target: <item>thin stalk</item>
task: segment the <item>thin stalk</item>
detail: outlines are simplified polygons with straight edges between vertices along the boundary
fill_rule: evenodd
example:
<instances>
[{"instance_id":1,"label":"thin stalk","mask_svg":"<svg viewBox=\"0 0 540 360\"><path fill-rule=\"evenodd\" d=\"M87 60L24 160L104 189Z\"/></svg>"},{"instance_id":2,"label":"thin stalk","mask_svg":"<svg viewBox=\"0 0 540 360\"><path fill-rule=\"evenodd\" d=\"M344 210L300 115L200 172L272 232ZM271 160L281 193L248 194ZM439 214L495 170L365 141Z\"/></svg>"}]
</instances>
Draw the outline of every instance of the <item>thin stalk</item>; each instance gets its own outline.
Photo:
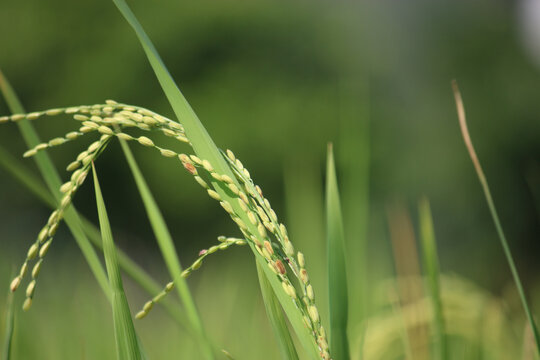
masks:
<instances>
[{"instance_id":1,"label":"thin stalk","mask_svg":"<svg viewBox=\"0 0 540 360\"><path fill-rule=\"evenodd\" d=\"M441 298L439 273L440 275L439 267L434 229L430 205L428 199L424 197L420 201L418 206L419 210L420 231L424 266L428 277L428 285L433 308L434 318L433 324L435 336L435 341L437 352L437 359L444 360L448 359L445 331L445 323Z\"/></svg>"},{"instance_id":2,"label":"thin stalk","mask_svg":"<svg viewBox=\"0 0 540 360\"><path fill-rule=\"evenodd\" d=\"M467 126L465 111L461 95L456 81L452 80L452 86L456 104L460 127L465 144L472 161L482 188L493 220L505 255L507 259L523 307L533 332L536 344L537 353L540 354L540 336L531 311L526 298L520 278L507 241L498 216L487 181L472 143Z\"/></svg>"},{"instance_id":3,"label":"thin stalk","mask_svg":"<svg viewBox=\"0 0 540 360\"><path fill-rule=\"evenodd\" d=\"M156 238L168 269L184 305L189 321L198 335L198 339L205 355L209 359L213 358L212 348L204 329L198 311L186 281L181 275L183 270L179 259L171 236L160 210L156 203L128 145L124 140L120 139L121 146L135 180Z\"/></svg>"},{"instance_id":4,"label":"thin stalk","mask_svg":"<svg viewBox=\"0 0 540 360\"><path fill-rule=\"evenodd\" d=\"M11 353L13 336L15 323L14 314L14 303L13 299L14 295L12 291L8 291L7 301L6 308L7 309L6 316L6 326L4 338L4 346L2 354L2 360L11 360Z\"/></svg>"}]
</instances>

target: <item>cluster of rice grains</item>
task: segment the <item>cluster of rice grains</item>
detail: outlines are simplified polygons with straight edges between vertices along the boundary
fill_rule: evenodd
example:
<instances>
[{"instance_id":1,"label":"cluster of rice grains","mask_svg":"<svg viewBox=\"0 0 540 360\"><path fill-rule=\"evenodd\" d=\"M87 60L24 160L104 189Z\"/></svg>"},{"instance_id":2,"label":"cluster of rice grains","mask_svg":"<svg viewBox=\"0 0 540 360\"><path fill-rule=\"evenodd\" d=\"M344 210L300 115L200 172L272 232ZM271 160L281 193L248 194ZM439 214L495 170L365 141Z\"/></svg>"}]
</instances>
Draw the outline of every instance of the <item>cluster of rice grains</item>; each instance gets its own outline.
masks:
<instances>
[{"instance_id":1,"label":"cluster of rice grains","mask_svg":"<svg viewBox=\"0 0 540 360\"><path fill-rule=\"evenodd\" d=\"M197 260L181 274L184 278L200 267L205 257L219 250L224 250L234 245L243 245L247 243L265 260L268 266L282 284L282 288L303 316L305 325L310 329L318 345L322 359L330 359L326 334L321 322L315 302L314 292L306 269L304 257L301 252L295 252L284 225L278 222L277 216L259 187L253 183L249 173L229 149L223 154L234 174L235 178L216 172L210 162L193 155L180 154L174 151L157 146L150 138L143 136L135 137L124 132L130 128L136 128L149 131L159 131L184 143L190 144L182 126L178 123L143 108L122 104L110 100L103 104L57 109L34 113L0 117L0 123L11 121L15 122L23 119L34 120L45 115L71 114L82 125L78 130L38 145L24 154L25 157L33 156L41 150L60 145L66 142L74 140L88 133L100 133L101 137L80 154L66 169L73 172L70 180L61 186L63 197L58 207L51 215L47 223L40 232L36 241L30 248L19 273L11 283L11 290L15 292L26 274L31 261L38 258L31 273L32 279L27 288L25 301L23 307L26 311L31 305L37 278L45 255L50 246L64 212L71 203L73 197L84 181L91 165L107 145L113 136L129 141L135 141L144 146L156 149L164 157L179 159L185 168L206 191L210 197L218 201L223 208L237 224L245 239L219 237L220 244L201 251ZM150 311L154 304L164 297L175 285L171 282L153 299L147 302L136 317L141 319ZM238 204L233 204L222 198L216 190L218 187ZM301 292L300 296L290 277L291 272L297 279Z\"/></svg>"}]
</instances>

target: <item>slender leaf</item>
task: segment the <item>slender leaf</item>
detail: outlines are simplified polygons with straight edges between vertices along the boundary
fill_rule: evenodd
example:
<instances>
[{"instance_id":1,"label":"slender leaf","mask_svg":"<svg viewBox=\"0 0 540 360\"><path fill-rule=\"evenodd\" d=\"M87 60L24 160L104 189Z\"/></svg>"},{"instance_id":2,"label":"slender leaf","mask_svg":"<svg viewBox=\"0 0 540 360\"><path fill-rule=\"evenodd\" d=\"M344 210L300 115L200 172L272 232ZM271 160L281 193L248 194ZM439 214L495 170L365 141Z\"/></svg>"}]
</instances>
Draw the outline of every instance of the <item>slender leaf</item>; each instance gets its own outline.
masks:
<instances>
[{"instance_id":1,"label":"slender leaf","mask_svg":"<svg viewBox=\"0 0 540 360\"><path fill-rule=\"evenodd\" d=\"M283 316L282 310L270 284L262 272L261 265L257 264L257 270L261 291L265 306L267 315L269 319L277 341L283 359L297 360L298 356L284 317Z\"/></svg>"},{"instance_id":2,"label":"slender leaf","mask_svg":"<svg viewBox=\"0 0 540 360\"><path fill-rule=\"evenodd\" d=\"M186 310L189 321L196 330L198 337L207 358L213 358L212 350L206 335L192 296L185 280L181 275L182 269L172 238L161 213L153 197L128 145L124 140L120 140L121 145L135 180L146 210L151 225L170 274L175 284Z\"/></svg>"},{"instance_id":3,"label":"slender leaf","mask_svg":"<svg viewBox=\"0 0 540 360\"><path fill-rule=\"evenodd\" d=\"M115 335L118 359L136 360L142 358L137 338L133 324L130 311L124 291L116 251L108 217L94 165L92 166L97 206L105 259L108 277L112 292L112 308L114 321Z\"/></svg>"},{"instance_id":4,"label":"slender leaf","mask_svg":"<svg viewBox=\"0 0 540 360\"><path fill-rule=\"evenodd\" d=\"M12 343L15 324L14 311L14 300L13 302L14 292L8 291L7 301L6 306L6 325L4 337L4 345L2 355L2 360L10 360L11 358Z\"/></svg>"},{"instance_id":5,"label":"slender leaf","mask_svg":"<svg viewBox=\"0 0 540 360\"><path fill-rule=\"evenodd\" d=\"M540 354L540 336L522 286L520 278L507 241L496 210L487 181L471 140L467 125L465 111L461 95L458 88L457 82L453 80L452 85L456 104L460 127L464 141L476 171L478 178L480 182L498 235L505 255L507 259L521 302L534 335L536 344L537 354Z\"/></svg>"},{"instance_id":6,"label":"slender leaf","mask_svg":"<svg viewBox=\"0 0 540 360\"><path fill-rule=\"evenodd\" d=\"M340 202L339 194L335 170L334 158L332 144L328 144L326 188L326 217L327 229L328 263L329 299L330 329L330 347L333 358L337 360L346 359L350 358L347 332L348 312L348 294L346 273L345 252L345 243Z\"/></svg>"},{"instance_id":7,"label":"slender leaf","mask_svg":"<svg viewBox=\"0 0 540 360\"><path fill-rule=\"evenodd\" d=\"M434 358L445 360L448 358L445 331L445 323L441 298L439 275L439 267L434 229L430 205L428 199L424 197L420 200L419 205L420 234L423 253L423 259L424 265L428 278L428 285L434 313L434 325L435 341L437 354Z\"/></svg>"},{"instance_id":8,"label":"slender leaf","mask_svg":"<svg viewBox=\"0 0 540 360\"><path fill-rule=\"evenodd\" d=\"M106 275L102 265L96 253L82 229L80 220L74 206L70 206L64 213L64 219L82 252L99 284L106 295L110 296ZM47 153L41 150L34 158L40 172L45 181L50 192L54 197L58 204L61 199L61 194L59 190L61 183L60 177ZM25 111L11 86L0 70L0 89L12 113L24 113ZM32 124L25 119L17 123L25 141L28 147L31 148L39 144L40 140Z\"/></svg>"},{"instance_id":9,"label":"slender leaf","mask_svg":"<svg viewBox=\"0 0 540 360\"><path fill-rule=\"evenodd\" d=\"M217 173L229 176L238 185L230 168L220 154L218 149L176 85L147 35L138 21L124 0L112 0L136 33L154 71L176 115L180 120L197 155L201 158L209 161ZM257 253L252 243L249 244L257 260L261 264L268 279L300 341L312 359L319 358L318 347L311 333L304 325L302 314L298 311L282 288L281 283L275 275L265 264L263 257ZM240 215L241 220L247 225L250 232L256 234L258 229L250 223L248 218L239 205L224 189L222 184L212 179L212 184L222 199L230 203L236 213Z\"/></svg>"}]
</instances>

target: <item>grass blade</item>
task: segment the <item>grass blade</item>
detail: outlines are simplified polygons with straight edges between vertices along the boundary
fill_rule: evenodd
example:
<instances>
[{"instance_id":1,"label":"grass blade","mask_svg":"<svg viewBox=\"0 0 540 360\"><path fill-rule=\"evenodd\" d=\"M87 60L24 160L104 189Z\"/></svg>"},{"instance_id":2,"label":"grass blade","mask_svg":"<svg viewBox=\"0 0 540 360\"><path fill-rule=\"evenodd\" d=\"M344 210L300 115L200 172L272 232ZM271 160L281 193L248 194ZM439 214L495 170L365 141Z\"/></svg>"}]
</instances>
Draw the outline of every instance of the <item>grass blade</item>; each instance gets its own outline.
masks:
<instances>
[{"instance_id":1,"label":"grass blade","mask_svg":"<svg viewBox=\"0 0 540 360\"><path fill-rule=\"evenodd\" d=\"M288 328L285 320L283 316L282 310L278 300L275 295L270 284L262 271L261 267L257 262L257 270L261 291L265 306L266 311L276 338L283 359L293 360L297 360L298 356Z\"/></svg>"},{"instance_id":2,"label":"grass blade","mask_svg":"<svg viewBox=\"0 0 540 360\"><path fill-rule=\"evenodd\" d=\"M480 182L498 235L505 255L507 259L521 302L534 335L536 345L537 353L540 354L540 336L531 311L526 298L517 269L514 262L510 249L500 222L490 191L487 181L477 156L470 137L466 121L465 111L461 95L456 81L454 80L452 84L460 126L464 141L476 171L478 178Z\"/></svg>"},{"instance_id":3,"label":"grass blade","mask_svg":"<svg viewBox=\"0 0 540 360\"><path fill-rule=\"evenodd\" d=\"M439 267L434 229L430 206L429 202L427 198L422 198L419 203L420 236L422 245L424 266L427 273L428 279L429 290L432 302L434 317L434 332L436 337L435 342L438 355L435 358L442 360L448 359L445 331L445 324L442 304L440 291L439 272Z\"/></svg>"},{"instance_id":4,"label":"grass blade","mask_svg":"<svg viewBox=\"0 0 540 360\"><path fill-rule=\"evenodd\" d=\"M142 358L139 350L139 346L126 297L124 291L115 247L108 217L98 180L94 164L92 167L93 172L95 192L104 253L108 277L112 292L112 308L114 320L115 336L118 358L119 359L137 360Z\"/></svg>"},{"instance_id":5,"label":"grass blade","mask_svg":"<svg viewBox=\"0 0 540 360\"><path fill-rule=\"evenodd\" d=\"M205 333L197 310L186 281L181 275L182 269L172 238L161 213L155 201L128 145L125 141L120 139L120 143L135 180L146 210L151 225L170 274L176 286L179 295L185 307L189 321L197 333L198 337L207 358L213 358L212 350Z\"/></svg>"},{"instance_id":6,"label":"grass blade","mask_svg":"<svg viewBox=\"0 0 540 360\"><path fill-rule=\"evenodd\" d=\"M0 146L0 166L4 168L9 172L20 182L43 202L52 207L56 206L54 199L50 193L42 184L33 173L32 173L17 159L13 157L10 153Z\"/></svg>"},{"instance_id":7,"label":"grass blade","mask_svg":"<svg viewBox=\"0 0 540 360\"><path fill-rule=\"evenodd\" d=\"M334 359L338 360L350 358L347 332L348 312L348 294L346 274L345 251L345 243L340 202L339 193L336 176L334 158L332 144L328 144L326 188L326 208L328 259L329 305L330 323L330 348Z\"/></svg>"},{"instance_id":8,"label":"grass blade","mask_svg":"<svg viewBox=\"0 0 540 360\"><path fill-rule=\"evenodd\" d=\"M140 24L124 0L112 0L136 33L154 71L176 115L181 121L196 154L201 158L209 161L216 172L234 179L235 177L216 146L173 80L153 45ZM254 247L249 244L257 260L262 265L263 270L302 344L311 358L319 358L318 347L310 331L304 325L302 314L297 309L290 301L289 296L284 292L280 282L265 264L262 255L258 254ZM223 200L229 202L237 214L243 214L242 210L236 201L226 192L222 183L211 179L212 185ZM239 217L247 225L251 233L257 234L257 228L251 225L246 214ZM237 181L233 180L235 184L239 185Z\"/></svg>"},{"instance_id":9,"label":"grass blade","mask_svg":"<svg viewBox=\"0 0 540 360\"><path fill-rule=\"evenodd\" d=\"M109 288L106 275L102 265L96 253L82 229L80 219L73 205L65 210L64 218L66 223L69 228L82 252L99 284L106 295L110 297ZM40 151L34 158L41 174L45 181L50 192L54 197L56 203L59 203L61 196L59 189L61 185L61 179L46 151ZM12 113L24 113L25 111L11 86L0 70L0 89ZM28 147L32 148L41 142L31 123L26 119L17 123L25 141Z\"/></svg>"},{"instance_id":10,"label":"grass blade","mask_svg":"<svg viewBox=\"0 0 540 360\"><path fill-rule=\"evenodd\" d=\"M131 10L124 0L113 0L113 1L127 21L135 31L163 90L177 117L182 123L195 151L200 158L208 160L220 174L225 174L233 178L232 173L206 130L172 78L154 46Z\"/></svg>"},{"instance_id":11,"label":"grass blade","mask_svg":"<svg viewBox=\"0 0 540 360\"><path fill-rule=\"evenodd\" d=\"M7 309L6 314L6 326L4 338L4 346L2 356L2 360L10 360L11 358L12 341L13 337L15 321L14 318L14 300L13 302L14 292L8 291L7 301L6 308Z\"/></svg>"}]
</instances>

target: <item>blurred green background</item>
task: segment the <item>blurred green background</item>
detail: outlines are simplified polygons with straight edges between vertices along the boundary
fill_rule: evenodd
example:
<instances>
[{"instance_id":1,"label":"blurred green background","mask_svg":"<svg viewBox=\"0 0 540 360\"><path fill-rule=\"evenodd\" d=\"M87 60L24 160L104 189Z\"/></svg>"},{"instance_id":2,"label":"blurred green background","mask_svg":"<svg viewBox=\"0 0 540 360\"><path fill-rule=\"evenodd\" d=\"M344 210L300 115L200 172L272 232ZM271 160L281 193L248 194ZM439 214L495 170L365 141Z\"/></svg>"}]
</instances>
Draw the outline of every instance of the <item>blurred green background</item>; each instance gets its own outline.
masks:
<instances>
[{"instance_id":1,"label":"blurred green background","mask_svg":"<svg viewBox=\"0 0 540 360\"><path fill-rule=\"evenodd\" d=\"M263 189L281 219L288 225L292 240L306 255L322 308L325 304L323 178L326 142L335 142L350 249L348 257L354 299L362 299L363 305L353 302L353 320L383 311L377 293L394 274L389 226L395 206L410 215L416 228L417 200L424 194L431 200L442 273L452 277L453 289L472 286L480 297L498 301L518 340L507 347L520 346L523 318L505 259L477 179L461 138L449 80L458 79L468 115L469 127L533 308L540 311L540 215L540 35L532 29L540 20L532 11L534 0L510 1L466 1L288 2L260 0L247 2L202 0L194 2L137 0L130 3L189 102L219 147L232 149ZM29 111L72 105L101 103L108 98L145 107L172 118L172 112L132 31L110 1L2 0L0 7L0 65ZM65 226L48 256L32 311L17 315L16 359L114 358L110 310ZM253 259L244 247L217 255L190 278L205 324L218 344L240 358L258 358L264 348L269 360L278 356L259 296ZM157 156L155 152L132 146L175 239L180 257L186 266L219 235L240 235L232 222L181 168L180 163ZM163 283L169 280L133 181L118 144L113 144L97 163L115 237L121 247ZM29 246L50 212L5 171L0 169L0 286L7 290L11 270L20 265ZM151 358L197 358L189 337L159 310L136 325ZM69 118L52 118L34 123L45 140L77 128ZM15 125L1 126L0 143L17 157L26 150ZM92 139L50 151L60 170L65 167ZM92 185L86 184L75 200L75 206L91 219L97 219ZM133 312L149 297L128 282L128 296ZM359 349L360 325L352 320L351 345ZM9 113L4 101L0 101L0 115ZM104 314L102 318L84 316L93 311ZM401 358L388 353L383 358Z\"/></svg>"}]
</instances>

